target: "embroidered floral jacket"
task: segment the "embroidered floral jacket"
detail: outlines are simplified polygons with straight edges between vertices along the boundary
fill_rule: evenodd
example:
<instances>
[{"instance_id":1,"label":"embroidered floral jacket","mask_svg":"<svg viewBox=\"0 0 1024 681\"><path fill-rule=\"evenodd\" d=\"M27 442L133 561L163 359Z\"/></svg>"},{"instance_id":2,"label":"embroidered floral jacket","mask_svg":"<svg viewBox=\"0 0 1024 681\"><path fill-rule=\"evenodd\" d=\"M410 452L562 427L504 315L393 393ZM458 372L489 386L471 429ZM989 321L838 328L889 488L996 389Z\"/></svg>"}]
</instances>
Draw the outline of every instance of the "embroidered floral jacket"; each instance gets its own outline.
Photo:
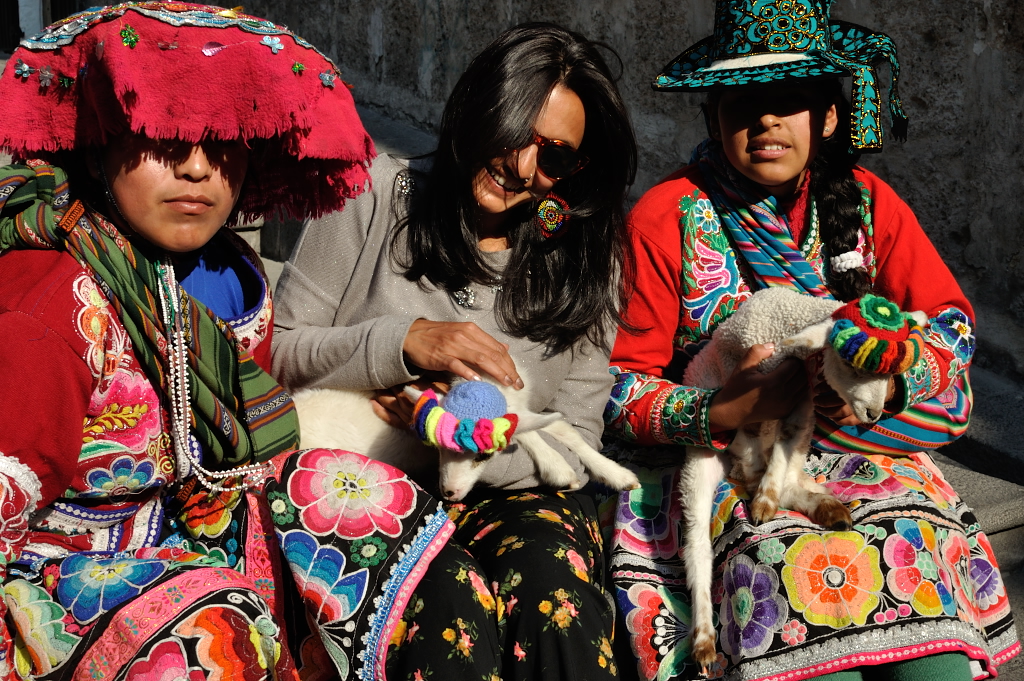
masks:
<instances>
[{"instance_id":1,"label":"embroidered floral jacket","mask_svg":"<svg viewBox=\"0 0 1024 681\"><path fill-rule=\"evenodd\" d=\"M122 551L157 545L163 515L162 490L174 480L174 458L169 436L169 419L165 404L136 359L127 334L114 309L93 277L65 252L46 250L11 250L0 255L0 427L0 554L6 563L58 556L75 551ZM259 304L240 320L229 320L242 347L249 350L260 365L269 368L272 308L265 282ZM259 271L258 259L239 238L231 238L251 267Z\"/></svg>"},{"instance_id":2,"label":"embroidered floral jacket","mask_svg":"<svg viewBox=\"0 0 1024 681\"><path fill-rule=\"evenodd\" d=\"M625 316L640 332L620 330L611 357L611 372L617 377L604 417L610 433L641 445L669 443L725 449L731 434L710 432L707 411L715 391L678 384L687 363L710 337L715 328L751 294L754 280L733 248L703 187L703 178L696 165L685 167L648 191L630 214L632 241L637 260L636 286ZM863 257L876 293L886 296L905 310L923 310L930 318L926 333L928 344L920 360L902 376L904 407L872 427L840 427L819 414L814 445L826 450L894 453L934 448L959 436L967 426L972 398L966 373L974 351L973 310L910 209L889 186L867 170L856 168L854 174L862 190L862 228L857 249ZM823 279L827 254L819 239L806 194L788 214L804 216L802 252Z\"/></svg>"}]
</instances>

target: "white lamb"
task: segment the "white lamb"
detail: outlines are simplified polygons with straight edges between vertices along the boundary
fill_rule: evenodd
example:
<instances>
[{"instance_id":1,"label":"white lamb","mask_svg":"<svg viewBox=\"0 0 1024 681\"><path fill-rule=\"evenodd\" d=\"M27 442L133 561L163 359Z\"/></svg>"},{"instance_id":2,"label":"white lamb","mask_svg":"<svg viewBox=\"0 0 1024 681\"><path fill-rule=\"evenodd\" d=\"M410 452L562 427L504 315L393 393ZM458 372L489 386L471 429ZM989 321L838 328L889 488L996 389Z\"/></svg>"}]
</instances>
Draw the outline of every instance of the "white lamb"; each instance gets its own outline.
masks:
<instances>
[{"instance_id":1,"label":"white lamb","mask_svg":"<svg viewBox=\"0 0 1024 681\"><path fill-rule=\"evenodd\" d=\"M421 443L411 431L394 428L376 417L370 405L371 392L327 389L310 389L293 394L300 425L302 448L324 447L353 451L390 464L408 473L414 473L439 464L439 486L444 499L458 502L470 491L480 478L493 454L463 454L442 448L436 450ZM556 489L576 490L581 486L576 473L560 453L549 445L539 433L544 432L576 453L594 479L617 490L639 488L639 481L633 472L605 457L587 444L577 431L556 412L534 413L528 408L530 377L519 371L526 388L517 391L491 381L502 393L507 403L509 412L517 415L518 422L513 441L533 459L539 480ZM421 394L410 387L405 390L414 401Z\"/></svg>"},{"instance_id":2,"label":"white lamb","mask_svg":"<svg viewBox=\"0 0 1024 681\"><path fill-rule=\"evenodd\" d=\"M754 344L775 343L775 353L758 367L764 373L772 371L787 357L804 359L823 348L823 371L825 380L850 407L861 422L874 423L883 413L890 374L861 372L842 359L827 341L833 326L832 313L844 303L807 295L787 289L774 287L757 291L715 330L711 340L688 365L682 383L709 389L723 386L742 357ZM731 476L740 480L752 495L751 518L758 525L773 518L779 506L801 512L822 526L833 529L849 529L853 523L847 507L803 471L814 425L813 405L810 399L796 407L787 419L753 424L739 430L727 452L732 455ZM679 484L684 516L684 562L687 582L691 591L693 612L692 657L706 671L716 658L711 593L713 553L709 529L715 491L729 469L726 456L704 448L688 446ZM911 314L922 326L928 318L920 312Z\"/></svg>"}]
</instances>

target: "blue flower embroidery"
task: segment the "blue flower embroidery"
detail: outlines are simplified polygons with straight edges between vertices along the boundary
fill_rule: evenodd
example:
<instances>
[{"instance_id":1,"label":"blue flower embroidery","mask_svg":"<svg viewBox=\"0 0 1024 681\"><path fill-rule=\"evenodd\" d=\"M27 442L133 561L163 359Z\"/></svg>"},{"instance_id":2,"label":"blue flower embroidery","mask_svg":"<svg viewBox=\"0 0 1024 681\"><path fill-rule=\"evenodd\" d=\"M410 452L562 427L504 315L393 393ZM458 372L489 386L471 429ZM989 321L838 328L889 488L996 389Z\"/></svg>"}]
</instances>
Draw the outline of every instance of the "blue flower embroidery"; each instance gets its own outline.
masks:
<instances>
[{"instance_id":1,"label":"blue flower embroidery","mask_svg":"<svg viewBox=\"0 0 1024 681\"><path fill-rule=\"evenodd\" d=\"M330 72L323 72L319 74L320 80L325 87L329 87L333 89L335 86L336 75Z\"/></svg>"},{"instance_id":2,"label":"blue flower embroidery","mask_svg":"<svg viewBox=\"0 0 1024 681\"><path fill-rule=\"evenodd\" d=\"M66 607L79 622L88 622L136 596L147 586L163 575L167 568L165 561L118 557L97 560L82 554L73 554L63 561L56 593L60 603Z\"/></svg>"},{"instance_id":3,"label":"blue flower embroidery","mask_svg":"<svg viewBox=\"0 0 1024 681\"><path fill-rule=\"evenodd\" d=\"M975 336L973 332L973 322L965 313L956 308L948 308L929 320L929 338L934 343L951 351L958 360L964 364L968 363L973 356L975 345Z\"/></svg>"},{"instance_id":4,"label":"blue flower embroidery","mask_svg":"<svg viewBox=\"0 0 1024 681\"><path fill-rule=\"evenodd\" d=\"M153 462L148 460L137 461L130 456L121 456L112 462L109 469L101 468L90 469L86 474L86 481L91 489L83 492L81 496L94 497L107 497L114 498L126 496L152 486L155 470Z\"/></svg>"},{"instance_id":5,"label":"blue flower embroidery","mask_svg":"<svg viewBox=\"0 0 1024 681\"><path fill-rule=\"evenodd\" d=\"M291 530L281 538L281 546L290 565L304 599L315 607L315 613L319 622L337 622L350 618L360 606L366 593L369 573L365 568L343 576L347 560L344 554L330 546L320 546L311 535L300 530Z\"/></svg>"},{"instance_id":6,"label":"blue flower embroidery","mask_svg":"<svg viewBox=\"0 0 1024 681\"><path fill-rule=\"evenodd\" d=\"M710 200L705 198L702 198L697 201L692 209L692 214L695 226L706 232L712 231L718 222L717 215Z\"/></svg>"},{"instance_id":7,"label":"blue flower embroidery","mask_svg":"<svg viewBox=\"0 0 1024 681\"><path fill-rule=\"evenodd\" d=\"M264 36L261 42L261 44L265 45L270 48L275 55L284 47L279 37Z\"/></svg>"}]
</instances>

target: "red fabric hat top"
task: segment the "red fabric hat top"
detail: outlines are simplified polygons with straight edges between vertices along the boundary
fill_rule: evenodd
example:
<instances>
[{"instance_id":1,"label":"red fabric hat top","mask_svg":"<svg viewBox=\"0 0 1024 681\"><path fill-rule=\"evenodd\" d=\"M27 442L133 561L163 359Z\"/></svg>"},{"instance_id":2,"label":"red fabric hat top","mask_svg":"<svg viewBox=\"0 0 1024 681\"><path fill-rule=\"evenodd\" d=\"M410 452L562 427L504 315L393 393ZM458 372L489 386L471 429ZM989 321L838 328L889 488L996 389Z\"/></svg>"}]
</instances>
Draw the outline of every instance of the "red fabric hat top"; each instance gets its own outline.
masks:
<instances>
[{"instance_id":1,"label":"red fabric hat top","mask_svg":"<svg viewBox=\"0 0 1024 681\"><path fill-rule=\"evenodd\" d=\"M102 146L127 130L150 137L197 142L207 137L253 141L250 167L238 208L245 214L261 216L279 208L297 216L317 215L341 208L345 199L361 192L368 180L367 165L376 153L355 109L354 102L335 65L307 42L275 23L218 7L194 4L140 2L95 9L76 14L23 41L11 57L0 81L4 115L0 123L0 145L22 159L42 153Z\"/></svg>"}]
</instances>

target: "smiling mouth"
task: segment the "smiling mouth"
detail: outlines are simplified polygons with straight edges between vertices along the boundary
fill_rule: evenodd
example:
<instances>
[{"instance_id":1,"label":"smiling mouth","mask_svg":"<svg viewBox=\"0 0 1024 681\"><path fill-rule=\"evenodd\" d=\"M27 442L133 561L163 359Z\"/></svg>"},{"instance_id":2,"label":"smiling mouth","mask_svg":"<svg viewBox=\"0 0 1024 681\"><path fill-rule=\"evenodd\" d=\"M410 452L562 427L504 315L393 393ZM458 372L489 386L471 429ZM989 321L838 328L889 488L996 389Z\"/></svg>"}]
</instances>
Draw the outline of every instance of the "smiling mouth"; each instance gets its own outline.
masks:
<instances>
[{"instance_id":1,"label":"smiling mouth","mask_svg":"<svg viewBox=\"0 0 1024 681\"><path fill-rule=\"evenodd\" d=\"M781 140L775 139L762 139L760 140L751 140L748 145L748 153L754 161L772 161L780 158L786 155L792 146Z\"/></svg>"},{"instance_id":2,"label":"smiling mouth","mask_svg":"<svg viewBox=\"0 0 1024 681\"><path fill-rule=\"evenodd\" d=\"M527 189L523 183L516 185L503 175L499 173L492 167L488 166L486 169L493 181L506 192L517 194L521 193Z\"/></svg>"}]
</instances>

